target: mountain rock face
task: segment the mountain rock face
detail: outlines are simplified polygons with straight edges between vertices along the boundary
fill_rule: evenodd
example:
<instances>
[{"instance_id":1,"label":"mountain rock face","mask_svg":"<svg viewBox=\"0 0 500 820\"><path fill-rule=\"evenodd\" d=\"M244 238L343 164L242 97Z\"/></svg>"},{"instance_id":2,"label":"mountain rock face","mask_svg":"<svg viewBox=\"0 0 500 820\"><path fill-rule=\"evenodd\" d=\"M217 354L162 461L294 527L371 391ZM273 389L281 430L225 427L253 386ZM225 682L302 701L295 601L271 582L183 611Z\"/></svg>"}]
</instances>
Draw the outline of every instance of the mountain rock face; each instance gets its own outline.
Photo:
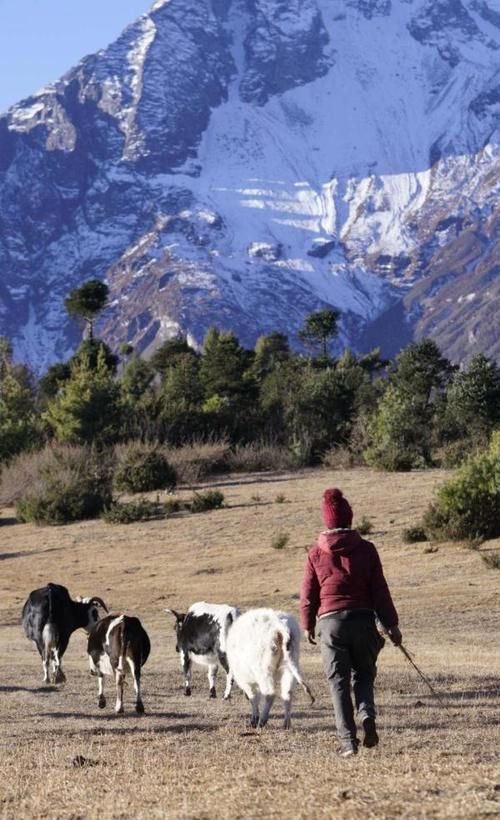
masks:
<instances>
[{"instance_id":1,"label":"mountain rock face","mask_svg":"<svg viewBox=\"0 0 500 820\"><path fill-rule=\"evenodd\" d=\"M414 338L430 334L456 362L481 350L498 357L500 345L494 310L500 294L499 215L495 208L500 185L500 14L493 0L158 0L112 46L85 59L59 81L10 109L0 120L0 332L12 338L17 356L40 370L73 351L80 331L65 315L63 301L69 290L90 278L107 279L112 294L98 329L113 347L127 340L146 354L180 330L198 345L210 325L233 329L245 345L253 345L258 334L276 329L288 332L292 345L307 313L329 304L342 312L340 346L347 343L359 350L379 343L389 355Z\"/></svg>"}]
</instances>

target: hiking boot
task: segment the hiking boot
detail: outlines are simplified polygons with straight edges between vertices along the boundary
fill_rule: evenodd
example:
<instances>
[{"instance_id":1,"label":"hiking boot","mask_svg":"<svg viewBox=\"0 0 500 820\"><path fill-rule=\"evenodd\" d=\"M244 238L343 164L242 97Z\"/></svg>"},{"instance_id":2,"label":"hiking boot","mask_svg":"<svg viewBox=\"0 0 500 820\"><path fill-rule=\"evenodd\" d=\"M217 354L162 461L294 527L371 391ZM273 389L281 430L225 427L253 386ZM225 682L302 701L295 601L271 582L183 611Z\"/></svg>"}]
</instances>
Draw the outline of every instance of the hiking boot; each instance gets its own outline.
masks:
<instances>
[{"instance_id":1,"label":"hiking boot","mask_svg":"<svg viewBox=\"0 0 500 820\"><path fill-rule=\"evenodd\" d=\"M364 730L363 746L367 748L372 748L378 745L379 739L377 732L376 727L375 719L368 717L363 720L363 732Z\"/></svg>"},{"instance_id":2,"label":"hiking boot","mask_svg":"<svg viewBox=\"0 0 500 820\"><path fill-rule=\"evenodd\" d=\"M357 755L359 742L357 740L342 742L340 752L340 756L344 758L349 758Z\"/></svg>"}]
</instances>

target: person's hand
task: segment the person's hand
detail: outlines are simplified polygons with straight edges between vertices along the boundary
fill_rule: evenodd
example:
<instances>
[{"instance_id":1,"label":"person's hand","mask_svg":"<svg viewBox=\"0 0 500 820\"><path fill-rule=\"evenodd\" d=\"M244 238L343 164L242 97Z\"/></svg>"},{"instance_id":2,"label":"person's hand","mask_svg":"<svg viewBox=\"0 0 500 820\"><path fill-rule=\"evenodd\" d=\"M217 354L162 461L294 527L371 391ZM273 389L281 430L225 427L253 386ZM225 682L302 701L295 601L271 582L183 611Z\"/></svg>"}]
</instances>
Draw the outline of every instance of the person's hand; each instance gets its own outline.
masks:
<instances>
[{"instance_id":1,"label":"person's hand","mask_svg":"<svg viewBox=\"0 0 500 820\"><path fill-rule=\"evenodd\" d=\"M396 647L401 645L402 641L402 635L400 630L398 626L393 626L388 629L388 633L389 637L392 642Z\"/></svg>"},{"instance_id":2,"label":"person's hand","mask_svg":"<svg viewBox=\"0 0 500 820\"><path fill-rule=\"evenodd\" d=\"M310 644L315 645L318 643L315 639L315 631L316 630L313 629L309 630L304 630L304 637L306 641Z\"/></svg>"}]
</instances>

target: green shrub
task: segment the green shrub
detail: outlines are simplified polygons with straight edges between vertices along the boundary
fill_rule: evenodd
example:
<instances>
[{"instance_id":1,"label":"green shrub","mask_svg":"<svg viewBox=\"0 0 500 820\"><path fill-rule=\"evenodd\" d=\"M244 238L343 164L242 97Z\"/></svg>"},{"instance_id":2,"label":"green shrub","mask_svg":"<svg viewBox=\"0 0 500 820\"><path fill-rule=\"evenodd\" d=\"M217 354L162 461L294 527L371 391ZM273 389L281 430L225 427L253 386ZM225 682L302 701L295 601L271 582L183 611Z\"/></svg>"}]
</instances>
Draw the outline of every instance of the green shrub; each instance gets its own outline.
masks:
<instances>
[{"instance_id":1,"label":"green shrub","mask_svg":"<svg viewBox=\"0 0 500 820\"><path fill-rule=\"evenodd\" d=\"M413 543L424 542L428 540L425 530L420 526L414 526L404 529L402 535L404 543Z\"/></svg>"},{"instance_id":2,"label":"green shrub","mask_svg":"<svg viewBox=\"0 0 500 820\"><path fill-rule=\"evenodd\" d=\"M62 524L74 521L98 517L112 502L112 474L111 465L107 458L101 454L96 455L85 448L53 448L51 456L40 467L32 482L29 490L18 501L16 510L17 518L23 522L34 522L38 524Z\"/></svg>"},{"instance_id":3,"label":"green shrub","mask_svg":"<svg viewBox=\"0 0 500 820\"><path fill-rule=\"evenodd\" d=\"M426 531L436 539L460 540L481 538L486 539L500 536L500 431L493 435L489 449L470 458L459 470L455 476L438 490L436 498L426 512L423 523Z\"/></svg>"},{"instance_id":4,"label":"green shrub","mask_svg":"<svg viewBox=\"0 0 500 820\"><path fill-rule=\"evenodd\" d=\"M500 553L486 553L481 556L484 563L488 568L493 569L500 569Z\"/></svg>"},{"instance_id":5,"label":"green shrub","mask_svg":"<svg viewBox=\"0 0 500 820\"><path fill-rule=\"evenodd\" d=\"M447 469L453 469L461 466L471 452L471 442L462 439L460 440L448 442L442 445L435 453L435 461L438 466Z\"/></svg>"},{"instance_id":6,"label":"green shrub","mask_svg":"<svg viewBox=\"0 0 500 820\"><path fill-rule=\"evenodd\" d=\"M224 494L220 491L216 490L212 490L201 493L195 493L190 504L191 512L196 513L204 512L209 510L221 508L224 502Z\"/></svg>"},{"instance_id":7,"label":"green shrub","mask_svg":"<svg viewBox=\"0 0 500 820\"><path fill-rule=\"evenodd\" d=\"M103 512L102 517L107 523L118 524L128 524L139 521L143 521L161 518L165 517L165 511L163 505L156 502L152 502L143 498L129 502L115 502Z\"/></svg>"},{"instance_id":8,"label":"green shrub","mask_svg":"<svg viewBox=\"0 0 500 820\"><path fill-rule=\"evenodd\" d=\"M358 532L362 535L367 535L373 532L374 526L371 520L364 515L359 524L356 528Z\"/></svg>"},{"instance_id":9,"label":"green shrub","mask_svg":"<svg viewBox=\"0 0 500 820\"><path fill-rule=\"evenodd\" d=\"M275 503L280 504L282 504L286 502L286 496L283 494L278 494L275 498Z\"/></svg>"},{"instance_id":10,"label":"green shrub","mask_svg":"<svg viewBox=\"0 0 500 820\"><path fill-rule=\"evenodd\" d=\"M174 513L179 512L182 508L181 502L177 499L168 499L163 503L163 507L166 515L168 516Z\"/></svg>"},{"instance_id":11,"label":"green shrub","mask_svg":"<svg viewBox=\"0 0 500 820\"><path fill-rule=\"evenodd\" d=\"M120 459L114 477L114 485L119 491L133 493L172 489L176 487L177 477L176 472L162 452L157 449L134 445L128 448Z\"/></svg>"},{"instance_id":12,"label":"green shrub","mask_svg":"<svg viewBox=\"0 0 500 820\"><path fill-rule=\"evenodd\" d=\"M271 543L271 548L276 550L280 550L284 548L288 544L289 540L289 535L283 532L276 535L273 539Z\"/></svg>"}]
</instances>

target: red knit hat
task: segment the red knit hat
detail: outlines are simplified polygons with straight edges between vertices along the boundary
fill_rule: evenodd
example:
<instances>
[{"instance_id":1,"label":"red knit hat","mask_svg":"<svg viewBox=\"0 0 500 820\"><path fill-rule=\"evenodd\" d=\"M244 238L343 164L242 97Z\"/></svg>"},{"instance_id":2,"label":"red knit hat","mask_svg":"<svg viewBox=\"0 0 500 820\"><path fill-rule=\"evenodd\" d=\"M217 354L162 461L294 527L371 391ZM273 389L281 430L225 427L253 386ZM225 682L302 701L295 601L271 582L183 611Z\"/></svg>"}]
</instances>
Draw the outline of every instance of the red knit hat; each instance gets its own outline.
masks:
<instances>
[{"instance_id":1,"label":"red knit hat","mask_svg":"<svg viewBox=\"0 0 500 820\"><path fill-rule=\"evenodd\" d=\"M350 504L339 489L335 488L329 488L324 491L322 505L322 515L325 526L329 529L351 528L353 513Z\"/></svg>"}]
</instances>

